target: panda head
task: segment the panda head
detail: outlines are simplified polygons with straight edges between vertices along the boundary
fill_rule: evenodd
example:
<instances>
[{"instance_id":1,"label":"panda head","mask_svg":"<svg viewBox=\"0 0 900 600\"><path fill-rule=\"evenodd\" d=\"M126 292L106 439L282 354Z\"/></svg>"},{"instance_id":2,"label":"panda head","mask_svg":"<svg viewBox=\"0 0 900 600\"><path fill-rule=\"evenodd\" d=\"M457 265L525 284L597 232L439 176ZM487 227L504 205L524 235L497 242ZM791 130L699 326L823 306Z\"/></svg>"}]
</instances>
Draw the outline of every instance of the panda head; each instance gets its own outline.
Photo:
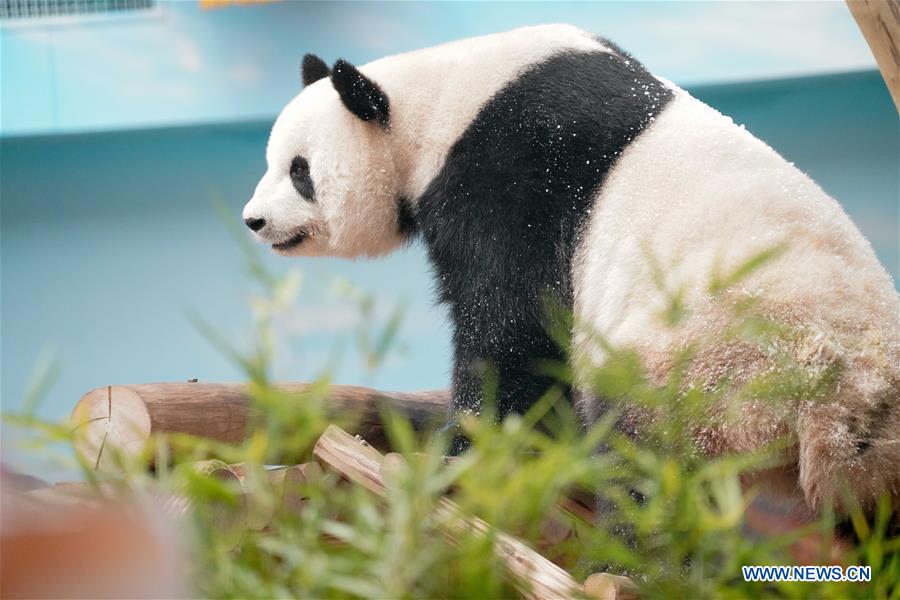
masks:
<instances>
[{"instance_id":1,"label":"panda head","mask_svg":"<svg viewBox=\"0 0 900 600\"><path fill-rule=\"evenodd\" d=\"M318 57L306 54L301 68L305 89L285 107L273 126L266 152L267 170L243 211L243 219L260 241L270 244L276 252L287 255L374 256L390 251L406 239L403 214L404 204L400 197L399 178L390 146L389 99L379 86L346 61L338 60L331 69Z\"/></svg>"}]
</instances>

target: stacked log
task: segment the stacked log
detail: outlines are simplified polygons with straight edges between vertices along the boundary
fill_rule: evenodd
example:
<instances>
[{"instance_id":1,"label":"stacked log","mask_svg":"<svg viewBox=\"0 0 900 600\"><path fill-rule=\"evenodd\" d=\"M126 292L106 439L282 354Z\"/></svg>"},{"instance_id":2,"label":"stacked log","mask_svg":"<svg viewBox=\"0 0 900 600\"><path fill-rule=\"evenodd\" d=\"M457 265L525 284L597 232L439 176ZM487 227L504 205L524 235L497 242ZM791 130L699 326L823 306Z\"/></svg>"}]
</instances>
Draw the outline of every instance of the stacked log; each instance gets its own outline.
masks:
<instances>
[{"instance_id":1,"label":"stacked log","mask_svg":"<svg viewBox=\"0 0 900 600\"><path fill-rule=\"evenodd\" d=\"M300 491L304 484L313 483L324 475L324 469L330 469L352 484L359 485L379 496L384 496L387 488L406 465L406 459L395 452L385 456L364 440L335 426L329 426L314 447L315 462L265 470L265 477L276 491L279 501L273 511L254 516L247 506L253 501L251 493L239 493L238 505L228 510L210 512L216 530L234 532L235 548L240 543L240 531L246 529L265 529L276 509L302 514L306 500ZM446 497L438 501L434 517L452 542L464 535L474 535L492 539L494 552L505 567L508 577L524 597L539 600L585 597L601 600L631 600L636 597L636 586L626 578L603 573L594 574L583 584L579 584L564 570L513 536L495 529L477 517L465 514L456 503ZM100 484L76 483L59 484L25 492L5 500L6 508L27 507L33 512L42 509L76 511L84 520L111 511L116 515L126 507L113 481ZM244 484L248 475L247 466L242 464L232 465L213 460L197 462L193 468L202 475L215 478L244 492ZM140 496L138 503L178 519L187 516L194 508L193 500L182 494Z\"/></svg>"}]
</instances>

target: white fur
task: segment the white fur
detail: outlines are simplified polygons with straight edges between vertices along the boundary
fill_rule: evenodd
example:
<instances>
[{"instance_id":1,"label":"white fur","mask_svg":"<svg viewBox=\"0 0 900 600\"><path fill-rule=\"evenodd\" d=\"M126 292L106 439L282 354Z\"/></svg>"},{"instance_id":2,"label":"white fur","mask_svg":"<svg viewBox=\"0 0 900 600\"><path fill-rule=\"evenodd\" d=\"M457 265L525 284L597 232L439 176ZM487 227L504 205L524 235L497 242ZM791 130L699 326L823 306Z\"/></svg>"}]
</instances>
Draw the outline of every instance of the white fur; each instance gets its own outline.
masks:
<instances>
[{"instance_id":1,"label":"white fur","mask_svg":"<svg viewBox=\"0 0 900 600\"><path fill-rule=\"evenodd\" d=\"M666 273L666 286L671 290L685 288L688 303L702 302L712 273L725 273L758 252L788 241L790 255L780 258L777 268L765 269L744 287L748 291L782 303L806 305L844 325L847 320L866 320L898 339L897 292L871 247L838 204L804 174L732 120L678 89L673 100L623 153L597 195L588 228L573 265L576 315L618 347L653 341L662 346L670 344L670 332L659 319L667 300L652 278L648 252L658 259ZM855 302L853 314L844 315L844 304L849 298Z\"/></svg>"},{"instance_id":2,"label":"white fur","mask_svg":"<svg viewBox=\"0 0 900 600\"><path fill-rule=\"evenodd\" d=\"M839 206L811 180L760 140L685 92L675 89L675 98L625 151L597 194L589 224L573 264L576 315L575 348L581 359L597 366L605 357L595 334L603 336L615 347L636 348L655 377L664 379L672 353L685 344L720 334L728 318L707 292L711 274L725 274L760 251L787 243L787 252L740 283L725 300L757 299L761 312L798 332L789 349L795 360L815 370L837 359L843 367L837 385L828 398L788 405L780 412L763 403L746 402L734 421L716 420L718 407L710 407L709 423L698 424L699 442L709 454L752 450L787 433L797 439L795 487L811 508L819 508L835 496L841 479L853 483L861 501L870 506L877 494L889 491L900 506L900 304L895 287L869 244ZM726 376L740 383L772 369L774 363L727 343L704 349L694 376L709 385ZM668 291L682 290L691 316L681 328L667 327L661 317L668 301L651 271L651 256L659 262ZM879 431L868 452L858 452L856 430Z\"/></svg>"}]
</instances>

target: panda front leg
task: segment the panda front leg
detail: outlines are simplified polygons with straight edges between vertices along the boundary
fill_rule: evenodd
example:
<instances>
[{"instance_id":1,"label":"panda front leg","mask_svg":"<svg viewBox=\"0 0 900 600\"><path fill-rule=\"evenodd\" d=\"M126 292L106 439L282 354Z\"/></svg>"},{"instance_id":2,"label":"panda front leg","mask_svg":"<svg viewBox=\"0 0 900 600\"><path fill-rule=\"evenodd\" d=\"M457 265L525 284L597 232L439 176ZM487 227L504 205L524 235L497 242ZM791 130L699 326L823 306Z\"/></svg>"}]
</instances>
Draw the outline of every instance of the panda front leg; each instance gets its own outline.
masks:
<instances>
[{"instance_id":1,"label":"panda front leg","mask_svg":"<svg viewBox=\"0 0 900 600\"><path fill-rule=\"evenodd\" d=\"M461 429L460 419L467 415L479 416L483 405L484 387L484 364L475 357L467 356L457 345L455 349L452 388L452 399L447 422L444 429L451 437L450 445L448 453L452 456L457 456L465 452L469 447L470 441Z\"/></svg>"},{"instance_id":2,"label":"panda front leg","mask_svg":"<svg viewBox=\"0 0 900 600\"><path fill-rule=\"evenodd\" d=\"M492 404L496 422L500 422L510 414L524 414L541 396L558 383L552 378L538 373L540 362L564 360L563 353L541 326L513 328L488 327L482 322L480 327L462 328L454 333L454 362L452 396L449 419L444 429L453 436L450 448L451 455L458 455L468 449L469 441L460 427L460 419L466 415L481 416L487 401ZM497 385L486 385L492 377ZM503 323L504 319L498 319L495 323ZM487 399L485 393L492 393Z\"/></svg>"}]
</instances>

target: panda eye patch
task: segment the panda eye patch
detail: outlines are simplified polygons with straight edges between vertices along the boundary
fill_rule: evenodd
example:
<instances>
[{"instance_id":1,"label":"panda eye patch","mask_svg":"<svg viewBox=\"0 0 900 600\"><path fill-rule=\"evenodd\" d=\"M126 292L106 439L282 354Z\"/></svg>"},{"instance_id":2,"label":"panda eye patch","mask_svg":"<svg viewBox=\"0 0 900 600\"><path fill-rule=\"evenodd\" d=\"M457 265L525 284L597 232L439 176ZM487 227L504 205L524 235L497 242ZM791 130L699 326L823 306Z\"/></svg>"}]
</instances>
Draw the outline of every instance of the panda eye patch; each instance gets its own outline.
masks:
<instances>
[{"instance_id":1,"label":"panda eye patch","mask_svg":"<svg viewBox=\"0 0 900 600\"><path fill-rule=\"evenodd\" d=\"M291 163L290 176L294 187L301 196L310 201L314 201L314 188L310 173L309 162L302 156L296 156Z\"/></svg>"}]
</instances>

